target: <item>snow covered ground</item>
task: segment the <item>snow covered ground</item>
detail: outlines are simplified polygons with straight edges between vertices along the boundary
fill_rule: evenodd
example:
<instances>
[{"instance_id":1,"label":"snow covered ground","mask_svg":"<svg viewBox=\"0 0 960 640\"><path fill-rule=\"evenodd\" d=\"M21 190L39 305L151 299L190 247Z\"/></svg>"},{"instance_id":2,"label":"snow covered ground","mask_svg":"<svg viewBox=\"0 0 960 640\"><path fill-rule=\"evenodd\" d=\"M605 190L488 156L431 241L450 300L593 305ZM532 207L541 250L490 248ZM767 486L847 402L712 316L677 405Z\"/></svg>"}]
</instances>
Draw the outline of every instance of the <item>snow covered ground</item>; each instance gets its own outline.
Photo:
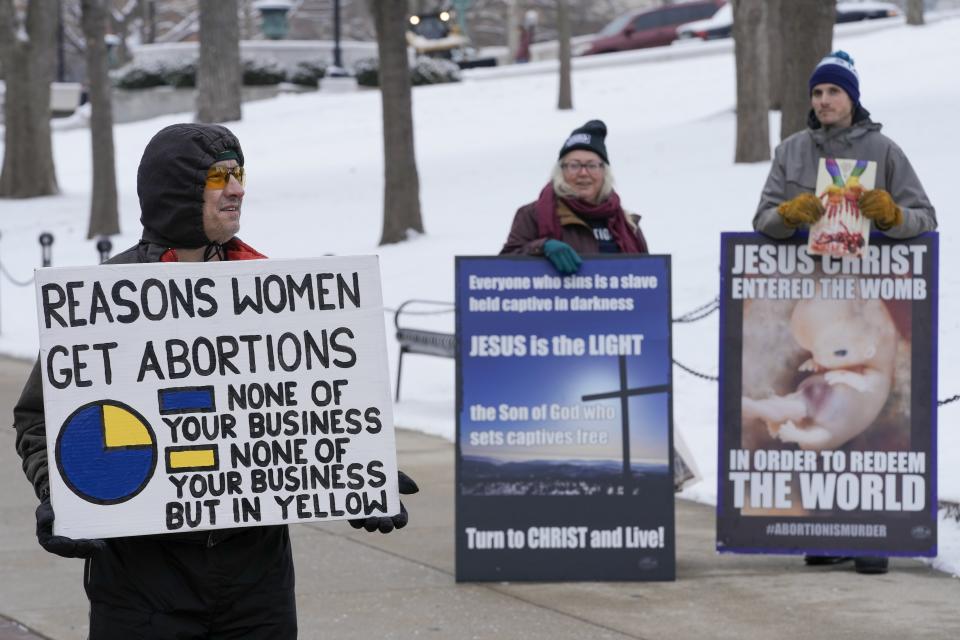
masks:
<instances>
[{"instance_id":1,"label":"snow covered ground","mask_svg":"<svg viewBox=\"0 0 960 640\"><path fill-rule=\"evenodd\" d=\"M230 125L243 143L249 175L241 235L270 257L377 253L381 259L386 307L394 308L409 297L453 301L453 256L497 253L517 207L535 198L567 133L590 118L602 118L609 127L607 146L624 206L643 215L642 226L654 252L672 254L674 310L677 315L711 300L718 292L719 232L748 229L768 164L734 165L734 62L730 51L718 50L709 55L653 62L622 63L578 69L574 76L574 111L556 111L556 77L551 73L471 80L455 85L416 88L414 95L417 154L426 235L395 246L377 247L381 227L382 165L379 94L373 90L349 94L285 96L244 106L244 121ZM835 43L854 56L861 78L862 102L910 157L939 213L941 238L939 368L939 398L960 394L960 253L950 250L960 229L951 209L960 132L954 120L960 111L960 88L951 61L960 60L960 18L916 28L901 26L868 33L840 32ZM0 200L0 263L12 279L28 280L40 260L39 231L54 232L53 261L56 266L96 263L94 242L86 240L91 171L89 130L73 129L55 133L54 148L61 195L24 201ZM413 356L406 359L402 401L395 408L397 425L454 438L454 363L448 360ZM705 478L683 496L710 503L716 494L717 385L675 369L675 425L687 442ZM115 127L122 235L113 239L117 251L134 243L139 235L136 170L145 143L160 127L192 117L184 114ZM37 349L34 291L0 276L0 352L31 358ZM699 323L674 326L674 358L695 370L717 373L717 314ZM957 402L939 409L939 487L941 498L960 501L960 406ZM938 568L960 575L960 525L949 519L941 523ZM417 326L452 331L453 317L449 314L417 318ZM392 340L392 313L383 318ZM391 369L396 367L396 345L391 343ZM772 143L780 125L771 117Z\"/></svg>"}]
</instances>

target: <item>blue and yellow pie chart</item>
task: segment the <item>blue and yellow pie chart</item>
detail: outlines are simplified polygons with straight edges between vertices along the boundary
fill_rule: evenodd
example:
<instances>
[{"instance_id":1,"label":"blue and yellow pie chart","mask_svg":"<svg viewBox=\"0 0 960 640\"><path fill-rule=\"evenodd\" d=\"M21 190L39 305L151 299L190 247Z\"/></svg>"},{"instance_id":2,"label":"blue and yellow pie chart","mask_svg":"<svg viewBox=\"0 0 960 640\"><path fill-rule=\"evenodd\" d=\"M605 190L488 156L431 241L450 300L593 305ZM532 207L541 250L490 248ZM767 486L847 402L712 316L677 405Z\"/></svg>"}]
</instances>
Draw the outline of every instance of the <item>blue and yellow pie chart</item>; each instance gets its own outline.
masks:
<instances>
[{"instance_id":1,"label":"blue and yellow pie chart","mask_svg":"<svg viewBox=\"0 0 960 640\"><path fill-rule=\"evenodd\" d=\"M155 434L147 421L131 407L114 400L102 400L82 406L66 419L59 433L55 450L57 466L64 481L75 494L86 501L98 504L118 504L136 496L146 485L152 476L157 462L157 446Z\"/></svg>"}]
</instances>

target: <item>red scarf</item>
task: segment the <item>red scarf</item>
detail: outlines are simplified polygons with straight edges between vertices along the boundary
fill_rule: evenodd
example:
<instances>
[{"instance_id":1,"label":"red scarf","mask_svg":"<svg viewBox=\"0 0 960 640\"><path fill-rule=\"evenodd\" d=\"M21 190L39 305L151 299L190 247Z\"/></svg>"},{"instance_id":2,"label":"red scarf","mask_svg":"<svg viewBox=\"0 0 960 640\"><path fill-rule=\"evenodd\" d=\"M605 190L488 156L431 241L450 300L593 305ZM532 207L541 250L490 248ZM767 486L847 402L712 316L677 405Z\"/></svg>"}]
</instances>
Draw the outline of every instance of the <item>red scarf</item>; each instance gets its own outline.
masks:
<instances>
[{"instance_id":1,"label":"red scarf","mask_svg":"<svg viewBox=\"0 0 960 640\"><path fill-rule=\"evenodd\" d=\"M614 191L601 203L591 204L576 198L561 198L562 202L580 218L589 220L606 219L607 226L622 253L641 253L642 249L636 235L627 222L626 215L621 206L618 194ZM548 182L541 192L535 204L539 236L549 238L562 239L562 226L557 215L557 201L552 182Z\"/></svg>"},{"instance_id":2,"label":"red scarf","mask_svg":"<svg viewBox=\"0 0 960 640\"><path fill-rule=\"evenodd\" d=\"M226 252L227 260L231 261L238 260L263 259L267 257L235 237L223 245ZM161 255L160 262L180 262L175 249L169 248Z\"/></svg>"}]
</instances>

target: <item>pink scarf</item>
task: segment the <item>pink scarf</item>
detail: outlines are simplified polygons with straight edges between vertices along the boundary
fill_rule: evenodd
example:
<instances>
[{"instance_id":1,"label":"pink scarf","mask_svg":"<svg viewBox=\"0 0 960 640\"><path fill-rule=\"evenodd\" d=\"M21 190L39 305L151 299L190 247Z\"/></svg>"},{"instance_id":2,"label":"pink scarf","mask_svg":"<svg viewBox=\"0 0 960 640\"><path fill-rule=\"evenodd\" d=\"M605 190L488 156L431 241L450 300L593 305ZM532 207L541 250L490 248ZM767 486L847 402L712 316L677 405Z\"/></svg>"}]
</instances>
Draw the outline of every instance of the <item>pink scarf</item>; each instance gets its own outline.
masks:
<instances>
[{"instance_id":1,"label":"pink scarf","mask_svg":"<svg viewBox=\"0 0 960 640\"><path fill-rule=\"evenodd\" d=\"M561 198L561 201L582 219L591 220L606 219L607 226L622 253L641 253L642 249L636 236L630 228L616 192L611 192L608 198L602 202L594 205L578 199ZM562 239L562 226L557 215L557 200L552 183L548 182L541 192L535 204L539 235L542 237L558 239Z\"/></svg>"}]
</instances>

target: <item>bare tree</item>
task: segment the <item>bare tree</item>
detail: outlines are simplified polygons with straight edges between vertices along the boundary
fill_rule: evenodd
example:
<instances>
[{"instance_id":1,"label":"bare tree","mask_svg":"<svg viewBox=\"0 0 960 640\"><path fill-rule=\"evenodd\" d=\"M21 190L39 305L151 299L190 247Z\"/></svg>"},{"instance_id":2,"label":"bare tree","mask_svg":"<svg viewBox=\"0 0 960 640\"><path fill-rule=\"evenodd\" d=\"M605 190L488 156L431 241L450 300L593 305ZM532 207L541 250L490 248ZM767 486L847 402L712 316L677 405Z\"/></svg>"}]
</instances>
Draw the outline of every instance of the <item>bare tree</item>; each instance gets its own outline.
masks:
<instances>
[{"instance_id":1,"label":"bare tree","mask_svg":"<svg viewBox=\"0 0 960 640\"><path fill-rule=\"evenodd\" d=\"M559 47L559 76L558 109L563 110L573 109L572 98L571 61L571 30L567 0L557 0L558 33Z\"/></svg>"},{"instance_id":2,"label":"bare tree","mask_svg":"<svg viewBox=\"0 0 960 640\"><path fill-rule=\"evenodd\" d=\"M142 44L149 44L155 42L157 35L156 12L156 4L155 0L138 0L141 20L140 25L140 40Z\"/></svg>"},{"instance_id":3,"label":"bare tree","mask_svg":"<svg viewBox=\"0 0 960 640\"><path fill-rule=\"evenodd\" d=\"M781 139L805 128L810 106L808 79L819 60L830 52L836 12L836 0L789 0L781 3L781 24L783 68L782 80L783 84L782 118L780 135Z\"/></svg>"},{"instance_id":4,"label":"bare tree","mask_svg":"<svg viewBox=\"0 0 960 640\"><path fill-rule=\"evenodd\" d=\"M91 112L90 124L93 162L93 182L90 217L87 238L92 238L101 235L111 235L119 233L119 229L111 93L111 85L109 80L107 52L104 39L108 17L108 0L82 0L82 26L86 41L86 56Z\"/></svg>"},{"instance_id":5,"label":"bare tree","mask_svg":"<svg viewBox=\"0 0 960 640\"><path fill-rule=\"evenodd\" d=\"M509 53L509 60L515 60L520 38L519 35L522 19L521 14L522 8L517 2L517 0L505 0L506 42Z\"/></svg>"},{"instance_id":6,"label":"bare tree","mask_svg":"<svg viewBox=\"0 0 960 640\"><path fill-rule=\"evenodd\" d=\"M379 57L379 76L382 104L385 179L383 227L380 245L407 240L409 231L423 232L419 195L419 181L414 147L411 84L407 58L406 32L407 18L407 0L368 0L376 31Z\"/></svg>"},{"instance_id":7,"label":"bare tree","mask_svg":"<svg viewBox=\"0 0 960 640\"><path fill-rule=\"evenodd\" d=\"M783 88L782 78L783 68L783 60L781 26L781 14L782 0L767 0L765 13L766 21L765 25L767 44L768 97L769 109L774 110L780 110L782 106Z\"/></svg>"},{"instance_id":8,"label":"bare tree","mask_svg":"<svg viewBox=\"0 0 960 640\"><path fill-rule=\"evenodd\" d=\"M241 120L241 98L242 76L239 40L239 9L237 0L200 0L200 50L197 77L197 109L196 120L200 122L226 122Z\"/></svg>"},{"instance_id":9,"label":"bare tree","mask_svg":"<svg viewBox=\"0 0 960 640\"><path fill-rule=\"evenodd\" d=\"M199 30L199 12L195 9L187 11L179 10L174 9L172 11L168 10L176 19L175 21L169 18L157 21L157 27L158 35L155 42L178 42L183 41L194 35L198 34Z\"/></svg>"},{"instance_id":10,"label":"bare tree","mask_svg":"<svg viewBox=\"0 0 960 640\"><path fill-rule=\"evenodd\" d=\"M733 0L734 22L733 32L735 49L737 96L737 126L735 162L742 163L765 161L769 158L768 71L765 0Z\"/></svg>"},{"instance_id":11,"label":"bare tree","mask_svg":"<svg viewBox=\"0 0 960 640\"><path fill-rule=\"evenodd\" d=\"M383 232L380 236L380 245L405 241L410 231L423 232L423 221L420 214L420 178L417 172L417 160L413 142L413 103L410 82L410 70L407 65L407 0L367 0L377 34L377 49L380 59L380 96L383 113Z\"/></svg>"},{"instance_id":12,"label":"bare tree","mask_svg":"<svg viewBox=\"0 0 960 640\"><path fill-rule=\"evenodd\" d=\"M56 59L55 37L58 23L58 3L54 0L35 0L27 4L25 19L23 25L12 0L0 0L0 64L4 69L6 86L4 108L5 125L3 166L0 172L0 197L25 198L59 193L53 160L50 121L50 84L54 79Z\"/></svg>"},{"instance_id":13,"label":"bare tree","mask_svg":"<svg viewBox=\"0 0 960 640\"><path fill-rule=\"evenodd\" d=\"M139 25L143 23L144 7L139 0L125 0L123 6L118 8L111 2L107 8L112 34L118 37L117 49L114 53L116 62L120 65L127 63L132 59L128 46L127 40L131 29L135 24Z\"/></svg>"},{"instance_id":14,"label":"bare tree","mask_svg":"<svg viewBox=\"0 0 960 640\"><path fill-rule=\"evenodd\" d=\"M924 24L924 11L923 0L907 0L907 5L906 22L910 25L919 26Z\"/></svg>"}]
</instances>

